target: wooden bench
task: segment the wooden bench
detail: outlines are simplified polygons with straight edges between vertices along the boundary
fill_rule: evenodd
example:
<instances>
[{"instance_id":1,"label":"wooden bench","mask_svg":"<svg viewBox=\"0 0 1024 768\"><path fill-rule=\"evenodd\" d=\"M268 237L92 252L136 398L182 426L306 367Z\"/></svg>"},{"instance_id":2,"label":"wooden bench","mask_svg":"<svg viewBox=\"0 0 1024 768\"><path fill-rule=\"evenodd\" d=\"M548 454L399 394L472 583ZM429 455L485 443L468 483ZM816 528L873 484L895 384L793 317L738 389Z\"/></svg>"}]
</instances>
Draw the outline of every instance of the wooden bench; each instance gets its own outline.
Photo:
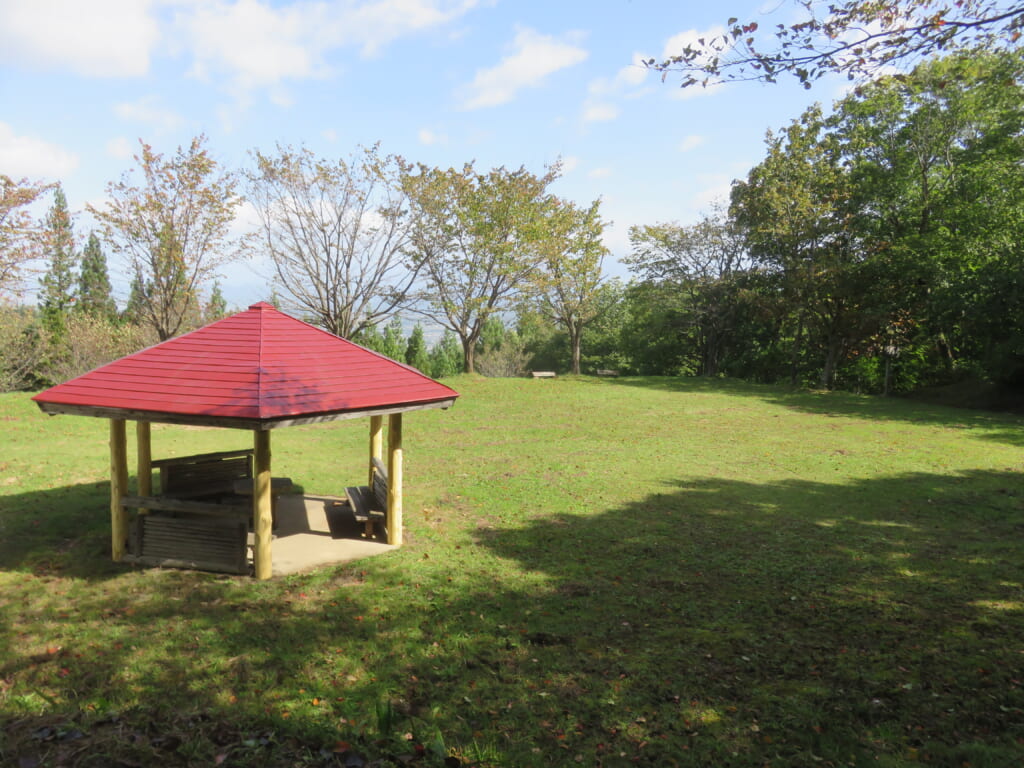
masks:
<instances>
[{"instance_id":1,"label":"wooden bench","mask_svg":"<svg viewBox=\"0 0 1024 768\"><path fill-rule=\"evenodd\" d=\"M125 496L122 501L125 506L145 510L137 516L130 531L127 561L145 565L186 568L231 573L248 573L248 533L252 512L252 502L237 494L236 483L247 481L251 484L253 476L253 449L238 450L168 458L153 461L151 466L160 472L160 496Z\"/></svg>"},{"instance_id":2,"label":"wooden bench","mask_svg":"<svg viewBox=\"0 0 1024 768\"><path fill-rule=\"evenodd\" d=\"M620 373L616 370L606 369L598 369L595 374L599 377L618 377Z\"/></svg>"},{"instance_id":3,"label":"wooden bench","mask_svg":"<svg viewBox=\"0 0 1024 768\"><path fill-rule=\"evenodd\" d=\"M380 459L373 458L373 483L372 488L368 486L348 487L345 490L356 520L365 524L365 536L374 536L374 525L386 523L386 516L388 493L388 476L386 467Z\"/></svg>"},{"instance_id":4,"label":"wooden bench","mask_svg":"<svg viewBox=\"0 0 1024 768\"><path fill-rule=\"evenodd\" d=\"M180 499L215 499L234 495L236 480L253 479L253 449L235 450L163 459L152 461L152 467L160 471L161 496Z\"/></svg>"},{"instance_id":5,"label":"wooden bench","mask_svg":"<svg viewBox=\"0 0 1024 768\"><path fill-rule=\"evenodd\" d=\"M531 378L556 378L556 373L552 371L531 371Z\"/></svg>"},{"instance_id":6,"label":"wooden bench","mask_svg":"<svg viewBox=\"0 0 1024 768\"><path fill-rule=\"evenodd\" d=\"M148 510L145 514L138 515L132 525L125 561L144 565L185 568L222 572L246 574L250 572L248 560L248 521L251 515L251 505L176 499L159 496L124 496L121 502L126 506Z\"/></svg>"}]
</instances>

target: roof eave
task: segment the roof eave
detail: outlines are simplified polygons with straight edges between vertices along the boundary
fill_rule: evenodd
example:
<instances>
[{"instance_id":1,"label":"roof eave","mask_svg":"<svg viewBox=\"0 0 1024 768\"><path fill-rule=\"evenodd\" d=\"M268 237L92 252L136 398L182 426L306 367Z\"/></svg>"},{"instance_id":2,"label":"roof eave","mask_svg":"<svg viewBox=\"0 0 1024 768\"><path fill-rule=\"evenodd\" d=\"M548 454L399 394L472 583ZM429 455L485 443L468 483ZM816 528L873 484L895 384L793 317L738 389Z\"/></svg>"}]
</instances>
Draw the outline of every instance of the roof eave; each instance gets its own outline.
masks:
<instances>
[{"instance_id":1,"label":"roof eave","mask_svg":"<svg viewBox=\"0 0 1024 768\"><path fill-rule=\"evenodd\" d=\"M315 414L305 414L262 419L210 415L186 414L73 404L36 400L40 410L49 415L63 414L170 424L265 431L281 427L313 424L339 420L394 414L427 409L447 409L454 404L457 395L433 401L392 405L359 409L351 409Z\"/></svg>"}]
</instances>

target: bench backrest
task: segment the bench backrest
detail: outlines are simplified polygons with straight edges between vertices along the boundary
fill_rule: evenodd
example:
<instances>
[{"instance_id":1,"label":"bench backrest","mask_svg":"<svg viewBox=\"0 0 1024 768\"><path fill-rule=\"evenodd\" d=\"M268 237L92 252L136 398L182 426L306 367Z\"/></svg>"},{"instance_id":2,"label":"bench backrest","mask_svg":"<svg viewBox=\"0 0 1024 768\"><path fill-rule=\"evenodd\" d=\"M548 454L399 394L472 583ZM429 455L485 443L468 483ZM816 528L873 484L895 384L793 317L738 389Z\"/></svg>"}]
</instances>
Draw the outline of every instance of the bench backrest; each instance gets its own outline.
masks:
<instances>
[{"instance_id":1,"label":"bench backrest","mask_svg":"<svg viewBox=\"0 0 1024 768\"><path fill-rule=\"evenodd\" d=\"M372 490L377 503L380 509L387 510L388 484L388 478L387 469L383 462L375 456L372 460L374 469L373 476L373 486Z\"/></svg>"},{"instance_id":2,"label":"bench backrest","mask_svg":"<svg viewBox=\"0 0 1024 768\"><path fill-rule=\"evenodd\" d=\"M153 466L160 469L161 494L174 497L193 497L232 492L235 480L253 478L253 458L251 450L197 455L154 461Z\"/></svg>"}]
</instances>

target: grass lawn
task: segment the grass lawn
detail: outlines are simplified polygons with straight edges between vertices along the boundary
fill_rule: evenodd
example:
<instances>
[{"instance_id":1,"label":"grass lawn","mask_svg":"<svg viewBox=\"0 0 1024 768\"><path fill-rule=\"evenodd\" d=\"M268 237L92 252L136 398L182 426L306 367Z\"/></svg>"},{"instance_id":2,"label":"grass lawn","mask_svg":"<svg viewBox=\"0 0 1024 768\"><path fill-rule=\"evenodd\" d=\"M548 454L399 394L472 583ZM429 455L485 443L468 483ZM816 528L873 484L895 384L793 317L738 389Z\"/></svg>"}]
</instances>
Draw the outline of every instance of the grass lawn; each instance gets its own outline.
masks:
<instances>
[{"instance_id":1,"label":"grass lawn","mask_svg":"<svg viewBox=\"0 0 1024 768\"><path fill-rule=\"evenodd\" d=\"M410 413L405 420L406 546L376 558L268 582L189 572L135 569L109 562L107 422L97 419L42 416L23 393L0 398L0 766L264 766L268 765L585 766L1008 766L1024 764L1024 422L1018 418L842 394L812 394L731 382L664 379L503 380L461 377L450 382L463 395L451 411ZM368 424L354 421L275 431L273 472L293 478L311 492L332 493L363 479ZM154 425L154 457L248 446L249 433Z\"/></svg>"}]
</instances>

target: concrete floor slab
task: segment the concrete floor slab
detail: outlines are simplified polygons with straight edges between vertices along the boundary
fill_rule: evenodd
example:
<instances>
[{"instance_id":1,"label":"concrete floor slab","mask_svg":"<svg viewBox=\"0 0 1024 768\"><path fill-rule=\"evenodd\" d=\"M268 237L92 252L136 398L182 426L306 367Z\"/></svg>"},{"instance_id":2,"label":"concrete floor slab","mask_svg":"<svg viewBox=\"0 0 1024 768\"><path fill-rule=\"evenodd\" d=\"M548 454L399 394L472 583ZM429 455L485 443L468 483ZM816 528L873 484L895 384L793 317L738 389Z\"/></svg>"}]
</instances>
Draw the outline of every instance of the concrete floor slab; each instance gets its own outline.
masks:
<instances>
[{"instance_id":1,"label":"concrete floor slab","mask_svg":"<svg viewBox=\"0 0 1024 768\"><path fill-rule=\"evenodd\" d=\"M339 508L336 497L291 495L280 497L277 502L277 525L272 542L272 576L303 572L318 567L343 563L387 552L396 548L387 544L383 532L371 537L365 535L364 526L353 518L350 510Z\"/></svg>"}]
</instances>

